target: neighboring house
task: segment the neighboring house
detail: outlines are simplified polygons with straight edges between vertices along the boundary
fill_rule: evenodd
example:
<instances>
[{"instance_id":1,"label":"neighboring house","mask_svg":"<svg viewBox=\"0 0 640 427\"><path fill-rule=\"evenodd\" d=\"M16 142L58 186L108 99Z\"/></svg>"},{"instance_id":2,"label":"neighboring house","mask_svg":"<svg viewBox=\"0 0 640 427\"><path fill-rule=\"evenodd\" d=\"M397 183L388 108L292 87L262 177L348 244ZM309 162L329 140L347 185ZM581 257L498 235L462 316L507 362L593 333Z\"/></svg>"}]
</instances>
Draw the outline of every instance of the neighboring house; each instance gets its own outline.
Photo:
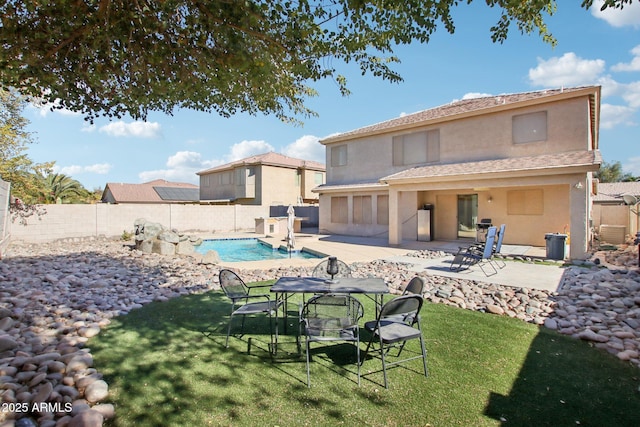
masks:
<instances>
[{"instance_id":1,"label":"neighboring house","mask_svg":"<svg viewBox=\"0 0 640 427\"><path fill-rule=\"evenodd\" d=\"M125 203L198 203L199 199L199 190L197 185L187 183L171 182L159 179L150 182L139 184L111 183L107 183L103 192L101 200L104 203L120 204Z\"/></svg>"},{"instance_id":2,"label":"neighboring house","mask_svg":"<svg viewBox=\"0 0 640 427\"><path fill-rule=\"evenodd\" d=\"M640 182L617 182L613 183L597 183L597 193L594 197L593 202L593 224L594 228L599 234L600 241L615 244L623 243L627 235L633 238L640 229L640 217L638 214L640 207L637 202L640 201ZM625 203L625 196L632 196L627 198Z\"/></svg>"},{"instance_id":3,"label":"neighboring house","mask_svg":"<svg viewBox=\"0 0 640 427\"><path fill-rule=\"evenodd\" d=\"M280 154L271 152L253 156L199 172L200 180L200 202L269 206L274 205L299 205L303 203L314 204L318 202L318 196L310 190L324 183L325 175L325 166L321 163L293 158Z\"/></svg>"},{"instance_id":4,"label":"neighboring house","mask_svg":"<svg viewBox=\"0 0 640 427\"><path fill-rule=\"evenodd\" d=\"M592 191L592 174L602 162L598 149L600 102L600 86L592 86L512 94L463 100L329 137L320 142L326 146L327 183L315 189L320 199L320 232L369 236L388 236L389 245L417 239L419 210L430 207L431 239L450 240L475 236L475 226L482 218L490 218L494 225L506 224L505 243L545 246L545 233L570 232L570 256L577 259L587 255Z\"/></svg>"}]
</instances>

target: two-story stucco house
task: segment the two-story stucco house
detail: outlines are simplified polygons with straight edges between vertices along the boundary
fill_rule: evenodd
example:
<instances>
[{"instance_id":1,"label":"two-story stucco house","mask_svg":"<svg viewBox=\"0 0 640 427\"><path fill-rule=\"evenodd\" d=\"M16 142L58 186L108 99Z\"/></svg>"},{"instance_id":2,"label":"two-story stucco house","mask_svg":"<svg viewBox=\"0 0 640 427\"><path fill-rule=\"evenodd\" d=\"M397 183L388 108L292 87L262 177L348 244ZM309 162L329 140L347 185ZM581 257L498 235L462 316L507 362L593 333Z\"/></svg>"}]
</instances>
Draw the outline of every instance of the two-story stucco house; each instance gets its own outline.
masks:
<instances>
[{"instance_id":1,"label":"two-story stucco house","mask_svg":"<svg viewBox=\"0 0 640 427\"><path fill-rule=\"evenodd\" d=\"M569 233L570 257L577 258L585 257L589 239L593 172L598 169L602 159L598 151L600 86L591 86L511 94L463 100L329 137L321 141L326 147L327 183L315 189L320 198L320 231L337 234L386 237L391 245L419 238L418 227L423 208L428 208L431 221L430 239L447 240L475 237L476 224L487 217L495 225L506 224L505 243L545 246L545 233Z\"/></svg>"},{"instance_id":2,"label":"two-story stucco house","mask_svg":"<svg viewBox=\"0 0 640 427\"><path fill-rule=\"evenodd\" d=\"M252 205L261 205L265 206L310 203L318 203L318 196L311 190L325 182L325 166L318 162L297 159L273 152L253 156L202 171L198 172L200 183L200 202Z\"/></svg>"}]
</instances>

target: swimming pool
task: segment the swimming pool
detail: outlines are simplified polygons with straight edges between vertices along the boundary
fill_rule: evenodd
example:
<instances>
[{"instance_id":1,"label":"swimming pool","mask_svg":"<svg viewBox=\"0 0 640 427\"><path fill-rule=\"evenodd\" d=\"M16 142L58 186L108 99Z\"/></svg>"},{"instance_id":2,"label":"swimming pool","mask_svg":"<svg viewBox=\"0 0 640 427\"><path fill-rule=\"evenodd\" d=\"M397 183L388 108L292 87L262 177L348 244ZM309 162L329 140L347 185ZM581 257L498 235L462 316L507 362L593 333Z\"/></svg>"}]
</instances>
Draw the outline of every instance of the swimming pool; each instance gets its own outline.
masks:
<instances>
[{"instance_id":1,"label":"swimming pool","mask_svg":"<svg viewBox=\"0 0 640 427\"><path fill-rule=\"evenodd\" d=\"M211 250L215 250L222 261L231 262L252 261L282 259L289 258L289 253L284 249L274 248L256 238L240 238L236 239L220 239L204 240L202 244L195 247L196 252L204 254ZM291 254L291 259L315 259L322 257L306 251L294 250Z\"/></svg>"}]
</instances>

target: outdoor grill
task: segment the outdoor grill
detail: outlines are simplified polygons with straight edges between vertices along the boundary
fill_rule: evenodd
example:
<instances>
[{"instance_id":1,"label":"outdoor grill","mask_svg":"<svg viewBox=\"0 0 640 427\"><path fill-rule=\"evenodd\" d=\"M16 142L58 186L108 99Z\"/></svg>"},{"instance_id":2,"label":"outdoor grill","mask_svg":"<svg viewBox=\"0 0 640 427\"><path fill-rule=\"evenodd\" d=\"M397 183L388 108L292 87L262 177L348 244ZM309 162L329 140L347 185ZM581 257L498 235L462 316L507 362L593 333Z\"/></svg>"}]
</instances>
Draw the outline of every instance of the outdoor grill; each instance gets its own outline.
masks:
<instances>
[{"instance_id":1,"label":"outdoor grill","mask_svg":"<svg viewBox=\"0 0 640 427\"><path fill-rule=\"evenodd\" d=\"M484 218L480 220L480 222L476 224L476 228L477 232L476 237L477 242L486 242L486 237L488 230L493 224L492 225L492 220L489 218Z\"/></svg>"}]
</instances>

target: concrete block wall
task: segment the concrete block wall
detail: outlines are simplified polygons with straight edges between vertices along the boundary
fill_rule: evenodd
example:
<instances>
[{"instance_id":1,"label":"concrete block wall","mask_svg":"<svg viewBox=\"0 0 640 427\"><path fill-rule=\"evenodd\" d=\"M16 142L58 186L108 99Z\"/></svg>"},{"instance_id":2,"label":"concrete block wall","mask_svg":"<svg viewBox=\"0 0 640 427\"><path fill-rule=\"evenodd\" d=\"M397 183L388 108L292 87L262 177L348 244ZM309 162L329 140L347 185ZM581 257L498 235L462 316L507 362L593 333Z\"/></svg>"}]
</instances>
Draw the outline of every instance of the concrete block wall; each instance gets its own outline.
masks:
<instances>
[{"instance_id":1,"label":"concrete block wall","mask_svg":"<svg viewBox=\"0 0 640 427\"><path fill-rule=\"evenodd\" d=\"M255 231L255 218L268 216L270 207L233 205L225 206L203 205L154 204L106 204L80 205L62 204L60 205L42 205L38 207L42 214L27 218L25 226L17 219L13 217L9 225L12 240L36 243L72 238L86 238L103 236L110 237L121 236L124 231L133 232L134 221L139 218L144 218L149 221L157 222L168 228L186 232L192 231L215 232Z\"/></svg>"}]
</instances>

